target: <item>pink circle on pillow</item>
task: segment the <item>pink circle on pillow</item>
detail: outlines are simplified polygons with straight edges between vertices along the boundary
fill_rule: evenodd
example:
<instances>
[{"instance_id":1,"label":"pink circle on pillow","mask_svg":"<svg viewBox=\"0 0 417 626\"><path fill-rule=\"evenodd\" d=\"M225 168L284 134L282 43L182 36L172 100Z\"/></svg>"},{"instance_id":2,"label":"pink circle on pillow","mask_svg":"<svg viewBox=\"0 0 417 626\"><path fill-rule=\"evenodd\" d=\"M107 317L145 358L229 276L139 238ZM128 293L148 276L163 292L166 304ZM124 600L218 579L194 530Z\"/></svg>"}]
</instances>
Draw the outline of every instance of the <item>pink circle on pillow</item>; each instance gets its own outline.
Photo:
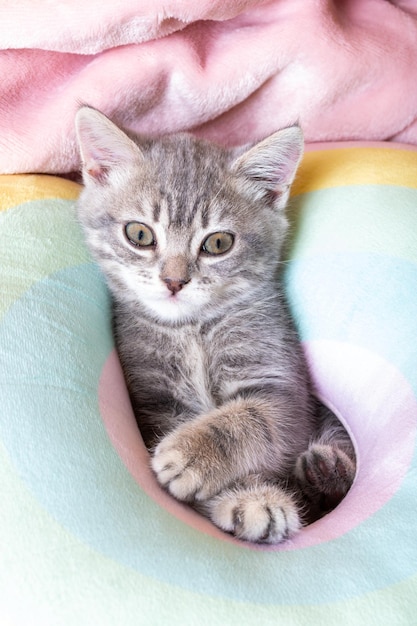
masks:
<instances>
[{"instance_id":1,"label":"pink circle on pillow","mask_svg":"<svg viewBox=\"0 0 417 626\"><path fill-rule=\"evenodd\" d=\"M307 358L317 393L321 400L337 414L349 431L355 444L358 464L357 475L353 486L345 498L335 510L317 522L304 528L294 539L280 546L257 546L238 541L220 530L189 507L177 501L159 486L149 464L149 455L143 443L131 406L117 354L113 350L105 364L99 381L99 408L108 436L128 470L141 487L150 497L175 516L196 529L217 538L255 549L292 549L310 546L334 539L349 531L375 513L396 493L409 468L414 451L417 421L417 401L411 386L398 370L379 356L359 347L337 342L313 341L304 345Z\"/></svg>"},{"instance_id":2,"label":"pink circle on pillow","mask_svg":"<svg viewBox=\"0 0 417 626\"><path fill-rule=\"evenodd\" d=\"M134 416L120 364L116 351L112 351L105 363L100 378L98 396L100 413L110 440L130 473L143 490L155 501L178 518L198 530L218 538L236 541L217 528L209 521L198 514L188 506L179 502L160 487L152 470L149 462L150 456L144 444Z\"/></svg>"}]
</instances>

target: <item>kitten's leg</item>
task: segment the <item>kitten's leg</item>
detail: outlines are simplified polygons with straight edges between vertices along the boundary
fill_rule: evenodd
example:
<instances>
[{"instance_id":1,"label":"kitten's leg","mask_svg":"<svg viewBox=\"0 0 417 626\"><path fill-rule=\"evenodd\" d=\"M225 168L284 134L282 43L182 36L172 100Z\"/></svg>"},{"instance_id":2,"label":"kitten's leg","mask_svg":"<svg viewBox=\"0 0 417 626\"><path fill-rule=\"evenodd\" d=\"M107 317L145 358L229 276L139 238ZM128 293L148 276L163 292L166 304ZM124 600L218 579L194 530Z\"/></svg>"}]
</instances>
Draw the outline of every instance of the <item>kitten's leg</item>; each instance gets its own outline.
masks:
<instances>
[{"instance_id":1,"label":"kitten's leg","mask_svg":"<svg viewBox=\"0 0 417 626\"><path fill-rule=\"evenodd\" d=\"M322 412L320 429L315 440L311 442L307 450L298 456L295 468L295 476L305 497L312 507L317 510L312 515L316 518L335 507L344 497L352 485L356 470L355 455L352 443L346 431L338 420L330 411Z\"/></svg>"},{"instance_id":2,"label":"kitten's leg","mask_svg":"<svg viewBox=\"0 0 417 626\"><path fill-rule=\"evenodd\" d=\"M251 473L258 473L269 469L277 475L288 472L295 461L296 454L308 443L294 443L294 435L289 437L282 424L283 420L277 425L276 413L280 410L284 415L291 414L284 400L282 406L260 399L241 399L228 402L220 408L181 425L162 439L156 448L152 460L152 466L160 483L179 499L189 501L195 500L199 501L206 500L217 494L236 480L240 480ZM299 445L295 452L294 445Z\"/></svg>"},{"instance_id":3,"label":"kitten's leg","mask_svg":"<svg viewBox=\"0 0 417 626\"><path fill-rule=\"evenodd\" d=\"M293 536L300 529L301 524L298 506L293 496L278 485L264 479L262 475L251 475L232 485L216 496L198 505L197 509L211 519L216 526L242 540L274 544L281 542Z\"/></svg>"},{"instance_id":4,"label":"kitten's leg","mask_svg":"<svg viewBox=\"0 0 417 626\"><path fill-rule=\"evenodd\" d=\"M312 443L306 451L298 457L296 465L295 474L301 485L304 493L311 500L316 500L321 497L321 507L326 510L333 508L341 501L351 487L355 474L355 465L348 455L335 444L326 444Z\"/></svg>"}]
</instances>

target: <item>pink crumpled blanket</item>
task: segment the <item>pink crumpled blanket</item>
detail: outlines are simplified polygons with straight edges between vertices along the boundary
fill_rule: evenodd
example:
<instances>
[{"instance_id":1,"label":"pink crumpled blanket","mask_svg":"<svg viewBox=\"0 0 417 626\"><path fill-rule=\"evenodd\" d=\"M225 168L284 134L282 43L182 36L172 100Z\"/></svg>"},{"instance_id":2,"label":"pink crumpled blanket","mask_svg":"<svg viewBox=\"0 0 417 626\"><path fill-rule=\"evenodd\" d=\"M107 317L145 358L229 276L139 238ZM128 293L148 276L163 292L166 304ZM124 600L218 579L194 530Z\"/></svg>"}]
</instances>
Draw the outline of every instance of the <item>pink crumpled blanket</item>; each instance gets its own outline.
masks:
<instances>
[{"instance_id":1,"label":"pink crumpled blanket","mask_svg":"<svg viewBox=\"0 0 417 626\"><path fill-rule=\"evenodd\" d=\"M67 173L78 168L73 125L74 114L80 103L89 103L130 129L153 135L187 130L224 144L234 145L256 140L283 126L300 121L308 142L342 140L394 140L417 144L417 0L182 0L14 0L0 0L0 173L32 172Z\"/></svg>"}]
</instances>

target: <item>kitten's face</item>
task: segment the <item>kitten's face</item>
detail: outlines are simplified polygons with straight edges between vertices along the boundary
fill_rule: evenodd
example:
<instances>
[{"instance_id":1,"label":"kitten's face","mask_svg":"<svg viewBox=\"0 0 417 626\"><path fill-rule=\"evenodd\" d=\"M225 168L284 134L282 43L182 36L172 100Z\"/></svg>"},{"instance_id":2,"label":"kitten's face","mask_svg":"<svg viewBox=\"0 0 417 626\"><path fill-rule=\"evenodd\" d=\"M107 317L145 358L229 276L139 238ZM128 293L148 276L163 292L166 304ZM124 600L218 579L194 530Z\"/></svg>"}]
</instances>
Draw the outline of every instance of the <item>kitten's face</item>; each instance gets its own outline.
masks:
<instances>
[{"instance_id":1,"label":"kitten's face","mask_svg":"<svg viewBox=\"0 0 417 626\"><path fill-rule=\"evenodd\" d=\"M186 135L179 135L157 141L131 140L100 113L84 106L78 113L78 135L84 163L84 178L86 186L79 200L79 214L90 249L104 271L115 298L140 303L148 315L161 322L174 324L207 319L221 312L225 305L252 297L255 291L273 278L286 225L283 209L302 150L301 134L298 128L287 129L272 150L267 140L260 144L260 158L256 147L237 159L233 153ZM279 163L271 174L270 151Z\"/></svg>"}]
</instances>

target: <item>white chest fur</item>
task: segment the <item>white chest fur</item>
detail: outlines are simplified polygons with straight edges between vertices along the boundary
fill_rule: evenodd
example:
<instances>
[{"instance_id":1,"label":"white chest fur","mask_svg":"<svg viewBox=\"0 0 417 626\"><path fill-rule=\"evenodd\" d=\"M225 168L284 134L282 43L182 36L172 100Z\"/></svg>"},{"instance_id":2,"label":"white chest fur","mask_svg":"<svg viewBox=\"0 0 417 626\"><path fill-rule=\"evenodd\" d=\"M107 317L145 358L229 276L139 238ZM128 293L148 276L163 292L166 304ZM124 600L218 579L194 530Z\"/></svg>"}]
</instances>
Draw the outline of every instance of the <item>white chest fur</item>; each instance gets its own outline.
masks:
<instances>
[{"instance_id":1,"label":"white chest fur","mask_svg":"<svg viewBox=\"0 0 417 626\"><path fill-rule=\"evenodd\" d=\"M207 357L201 337L197 334L184 336L185 355L186 363L182 364L189 385L194 396L201 404L200 410L206 412L216 407L211 392L208 377L208 368Z\"/></svg>"}]
</instances>

